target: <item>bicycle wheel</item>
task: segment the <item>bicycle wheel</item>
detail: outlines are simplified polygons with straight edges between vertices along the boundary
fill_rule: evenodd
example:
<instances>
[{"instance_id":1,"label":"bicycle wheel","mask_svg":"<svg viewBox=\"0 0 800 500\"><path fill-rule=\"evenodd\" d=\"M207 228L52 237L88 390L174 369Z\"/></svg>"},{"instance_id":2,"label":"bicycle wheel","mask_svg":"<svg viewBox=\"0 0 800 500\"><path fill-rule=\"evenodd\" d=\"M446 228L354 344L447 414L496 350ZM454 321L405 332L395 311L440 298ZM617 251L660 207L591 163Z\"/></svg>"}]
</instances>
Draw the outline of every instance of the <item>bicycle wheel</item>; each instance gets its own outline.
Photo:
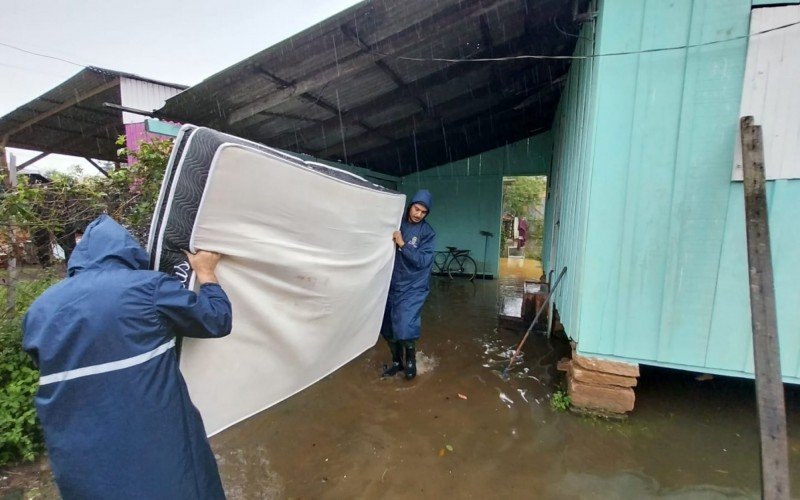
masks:
<instances>
[{"instance_id":1,"label":"bicycle wheel","mask_svg":"<svg viewBox=\"0 0 800 500\"><path fill-rule=\"evenodd\" d=\"M433 272L436 273L443 274L447 272L446 266L449 253L445 252L436 252L434 259L434 267Z\"/></svg>"},{"instance_id":2,"label":"bicycle wheel","mask_svg":"<svg viewBox=\"0 0 800 500\"><path fill-rule=\"evenodd\" d=\"M448 267L448 273L451 279L455 276L453 275L464 277L471 281L474 280L476 274L477 268L476 262L472 258L467 255L455 257L450 261Z\"/></svg>"}]
</instances>

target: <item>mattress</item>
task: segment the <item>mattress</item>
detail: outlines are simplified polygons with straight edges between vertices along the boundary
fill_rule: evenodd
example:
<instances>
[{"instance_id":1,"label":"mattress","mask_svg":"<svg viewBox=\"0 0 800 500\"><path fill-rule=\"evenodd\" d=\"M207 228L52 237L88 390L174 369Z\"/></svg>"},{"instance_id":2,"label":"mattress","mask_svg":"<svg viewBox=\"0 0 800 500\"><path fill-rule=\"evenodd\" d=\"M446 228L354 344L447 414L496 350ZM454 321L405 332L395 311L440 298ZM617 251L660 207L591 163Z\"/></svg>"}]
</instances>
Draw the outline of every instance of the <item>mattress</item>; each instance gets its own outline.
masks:
<instances>
[{"instance_id":1,"label":"mattress","mask_svg":"<svg viewBox=\"0 0 800 500\"><path fill-rule=\"evenodd\" d=\"M182 249L216 251L223 255L216 273L233 306L233 332L223 339L183 339L179 362L192 399L202 415L209 436L275 404L323 378L376 344L392 271L394 247L390 236L399 226L405 204L405 197L338 169L206 128L183 126L178 136L165 174L148 241L152 267L180 277L188 288L196 287Z\"/></svg>"}]
</instances>

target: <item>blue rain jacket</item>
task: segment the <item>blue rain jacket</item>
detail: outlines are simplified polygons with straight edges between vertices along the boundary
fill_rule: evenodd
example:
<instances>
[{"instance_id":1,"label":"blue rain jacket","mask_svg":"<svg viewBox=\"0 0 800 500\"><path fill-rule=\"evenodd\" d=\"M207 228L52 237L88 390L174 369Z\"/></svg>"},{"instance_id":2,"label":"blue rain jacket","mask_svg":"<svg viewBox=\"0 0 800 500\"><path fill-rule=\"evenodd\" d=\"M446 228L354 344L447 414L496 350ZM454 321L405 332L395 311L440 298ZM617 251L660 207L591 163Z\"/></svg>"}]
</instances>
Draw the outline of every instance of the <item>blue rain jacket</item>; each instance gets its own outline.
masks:
<instances>
[{"instance_id":1,"label":"blue rain jacket","mask_svg":"<svg viewBox=\"0 0 800 500\"><path fill-rule=\"evenodd\" d=\"M126 230L105 215L91 223L68 263L68 278L47 290L34 302L24 320L24 347L42 373L35 403L42 424L51 465L59 489L64 499L212 499L225 498L215 459L210 448L199 412L192 404L175 355L175 334L193 337L223 337L231 331L231 304L219 284L203 284L198 294L183 288L179 280L162 273L146 270L148 255Z\"/></svg>"},{"instance_id":2,"label":"blue rain jacket","mask_svg":"<svg viewBox=\"0 0 800 500\"><path fill-rule=\"evenodd\" d=\"M402 220L400 229L405 243L404 247L396 249L393 272L381 332L386 339L409 341L420 338L421 311L429 291L429 282L434 255L435 241L435 232L425 219L417 224L409 222L407 216L409 207L417 202L425 205L430 213L432 206L432 196L428 190L420 190L413 197Z\"/></svg>"}]
</instances>

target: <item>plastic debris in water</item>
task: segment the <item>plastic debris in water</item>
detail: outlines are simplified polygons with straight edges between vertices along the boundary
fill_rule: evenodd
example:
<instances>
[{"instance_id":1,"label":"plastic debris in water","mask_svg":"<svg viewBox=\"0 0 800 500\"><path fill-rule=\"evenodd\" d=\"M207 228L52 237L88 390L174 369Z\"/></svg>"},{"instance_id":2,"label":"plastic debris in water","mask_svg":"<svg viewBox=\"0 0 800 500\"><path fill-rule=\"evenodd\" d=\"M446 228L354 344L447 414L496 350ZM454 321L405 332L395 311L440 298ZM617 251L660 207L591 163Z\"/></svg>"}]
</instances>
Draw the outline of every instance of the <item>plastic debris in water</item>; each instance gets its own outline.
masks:
<instances>
[{"instance_id":1,"label":"plastic debris in water","mask_svg":"<svg viewBox=\"0 0 800 500\"><path fill-rule=\"evenodd\" d=\"M517 389L523 400L527 403L530 402L526 399L525 395L527 391L527 389Z\"/></svg>"},{"instance_id":2,"label":"plastic debris in water","mask_svg":"<svg viewBox=\"0 0 800 500\"><path fill-rule=\"evenodd\" d=\"M461 399L466 400L469 398L467 396L460 393L458 393L458 397Z\"/></svg>"},{"instance_id":3,"label":"plastic debris in water","mask_svg":"<svg viewBox=\"0 0 800 500\"><path fill-rule=\"evenodd\" d=\"M514 404L514 401L509 398L505 393L501 392L500 392L499 396L501 401L503 401L510 409L512 404Z\"/></svg>"},{"instance_id":4,"label":"plastic debris in water","mask_svg":"<svg viewBox=\"0 0 800 500\"><path fill-rule=\"evenodd\" d=\"M438 455L439 457L443 457L445 454L445 450L444 448L440 448Z\"/></svg>"},{"instance_id":5,"label":"plastic debris in water","mask_svg":"<svg viewBox=\"0 0 800 500\"><path fill-rule=\"evenodd\" d=\"M449 444L448 443L445 447L448 451L453 452L454 450L453 446Z\"/></svg>"}]
</instances>

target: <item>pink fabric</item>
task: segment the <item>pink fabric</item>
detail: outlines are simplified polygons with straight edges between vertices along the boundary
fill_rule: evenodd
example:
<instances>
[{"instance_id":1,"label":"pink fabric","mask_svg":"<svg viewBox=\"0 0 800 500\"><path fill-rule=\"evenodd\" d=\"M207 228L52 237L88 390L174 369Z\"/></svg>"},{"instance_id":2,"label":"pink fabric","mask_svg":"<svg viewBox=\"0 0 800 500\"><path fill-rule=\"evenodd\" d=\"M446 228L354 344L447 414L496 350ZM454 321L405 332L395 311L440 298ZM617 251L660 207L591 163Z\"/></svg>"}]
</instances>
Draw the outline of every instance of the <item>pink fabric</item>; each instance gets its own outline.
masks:
<instances>
[{"instance_id":1,"label":"pink fabric","mask_svg":"<svg viewBox=\"0 0 800 500\"><path fill-rule=\"evenodd\" d=\"M528 228L528 224L525 218L522 218L519 220L518 229L519 238L518 243L518 248L521 248L525 246L527 240Z\"/></svg>"}]
</instances>

